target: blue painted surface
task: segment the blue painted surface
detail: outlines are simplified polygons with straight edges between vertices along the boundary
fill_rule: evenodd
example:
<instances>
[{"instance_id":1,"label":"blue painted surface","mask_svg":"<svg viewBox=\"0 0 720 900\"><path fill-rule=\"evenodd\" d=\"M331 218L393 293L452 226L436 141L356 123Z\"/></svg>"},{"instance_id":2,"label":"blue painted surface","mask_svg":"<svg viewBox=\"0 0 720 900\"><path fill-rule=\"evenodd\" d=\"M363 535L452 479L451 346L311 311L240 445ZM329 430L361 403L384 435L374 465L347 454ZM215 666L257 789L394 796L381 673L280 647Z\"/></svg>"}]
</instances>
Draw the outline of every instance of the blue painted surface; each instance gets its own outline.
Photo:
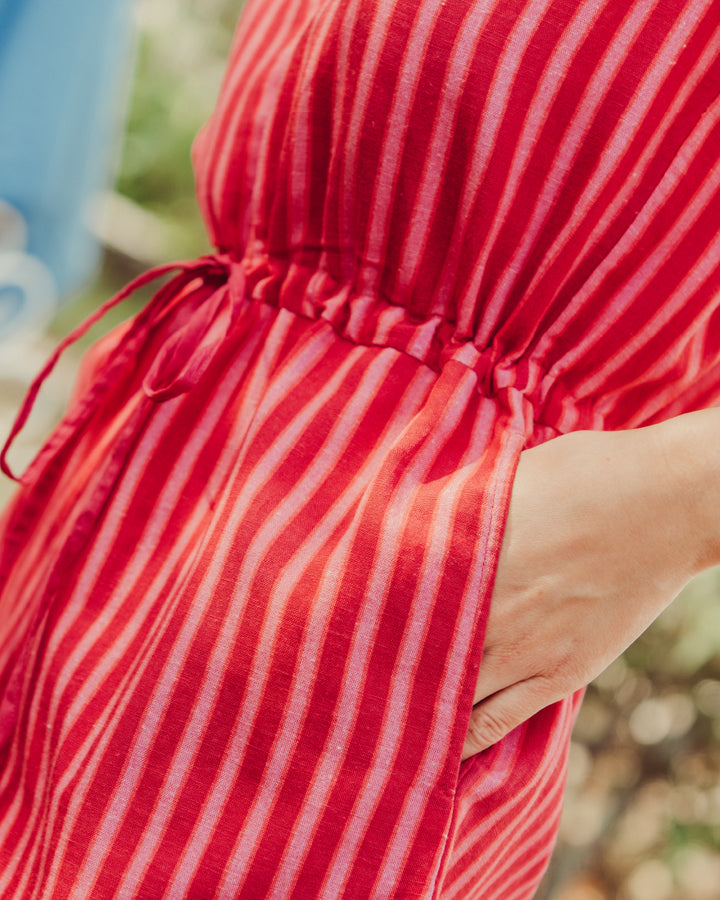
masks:
<instances>
[{"instance_id":1,"label":"blue painted surface","mask_svg":"<svg viewBox=\"0 0 720 900\"><path fill-rule=\"evenodd\" d=\"M98 247L84 224L84 212L90 194L107 183L117 146L125 77L129 70L130 0L0 0L0 198L19 210L27 223L27 252L44 263L51 273L61 296L79 288L91 274L98 257Z\"/></svg>"}]
</instances>

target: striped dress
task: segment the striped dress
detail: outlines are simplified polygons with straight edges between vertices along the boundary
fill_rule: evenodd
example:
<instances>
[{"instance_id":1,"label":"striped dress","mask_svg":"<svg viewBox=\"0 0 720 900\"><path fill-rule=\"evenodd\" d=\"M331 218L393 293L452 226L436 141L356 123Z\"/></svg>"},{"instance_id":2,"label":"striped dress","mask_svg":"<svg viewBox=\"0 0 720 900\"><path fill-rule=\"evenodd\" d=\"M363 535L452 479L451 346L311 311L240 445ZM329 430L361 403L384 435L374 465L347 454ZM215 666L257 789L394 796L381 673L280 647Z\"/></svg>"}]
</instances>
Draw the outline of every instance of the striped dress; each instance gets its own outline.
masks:
<instances>
[{"instance_id":1,"label":"striped dress","mask_svg":"<svg viewBox=\"0 0 720 900\"><path fill-rule=\"evenodd\" d=\"M720 2L716 0L248 0L216 111L194 145L198 193L215 252L147 275L167 278L144 310L96 346L87 359L66 417L31 465L0 525L0 898L273 898L299 900L450 898L517 900L532 897L550 855L558 824L569 737L578 697L549 706L488 751L461 762L510 489L520 450L571 430L633 428L720 401ZM20 428L52 360L29 394L14 431Z\"/></svg>"}]
</instances>

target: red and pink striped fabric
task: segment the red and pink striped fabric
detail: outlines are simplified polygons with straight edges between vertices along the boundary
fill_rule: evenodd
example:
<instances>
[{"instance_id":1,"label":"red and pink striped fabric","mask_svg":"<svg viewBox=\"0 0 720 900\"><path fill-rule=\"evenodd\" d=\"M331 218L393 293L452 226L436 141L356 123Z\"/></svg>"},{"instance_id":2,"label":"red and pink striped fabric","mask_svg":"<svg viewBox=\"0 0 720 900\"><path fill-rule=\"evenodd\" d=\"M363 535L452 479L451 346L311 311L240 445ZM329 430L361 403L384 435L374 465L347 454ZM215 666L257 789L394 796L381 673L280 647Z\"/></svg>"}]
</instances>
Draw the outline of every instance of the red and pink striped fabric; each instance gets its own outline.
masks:
<instances>
[{"instance_id":1,"label":"red and pink striped fabric","mask_svg":"<svg viewBox=\"0 0 720 900\"><path fill-rule=\"evenodd\" d=\"M514 900L531 897L547 863L558 824L568 741L578 697L546 709L490 750L460 764L514 467L521 449L570 430L637 427L720 400L720 3L716 0L250 0L240 25L217 110L196 144L197 191L217 252L180 268L144 311L92 351L66 417L29 469L0 527L0 898L23 898L472 898Z\"/></svg>"}]
</instances>

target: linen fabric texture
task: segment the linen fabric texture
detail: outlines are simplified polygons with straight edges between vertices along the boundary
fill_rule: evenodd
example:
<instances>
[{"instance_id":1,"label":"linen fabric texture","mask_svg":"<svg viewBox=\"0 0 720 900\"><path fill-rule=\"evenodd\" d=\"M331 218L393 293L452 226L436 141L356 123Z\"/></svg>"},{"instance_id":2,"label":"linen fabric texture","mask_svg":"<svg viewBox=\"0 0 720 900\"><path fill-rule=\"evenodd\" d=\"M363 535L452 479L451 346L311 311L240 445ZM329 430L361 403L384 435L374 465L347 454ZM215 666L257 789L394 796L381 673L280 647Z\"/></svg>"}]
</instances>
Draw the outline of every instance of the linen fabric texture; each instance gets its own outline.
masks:
<instances>
[{"instance_id":1,"label":"linen fabric texture","mask_svg":"<svg viewBox=\"0 0 720 900\"><path fill-rule=\"evenodd\" d=\"M0 898L468 898L518 900L532 896L546 867L558 826L570 732L579 696L548 707L489 750L461 763L511 484L521 450L573 430L634 428L718 402L720 392L720 2L702 0L249 0L239 25L217 109L194 145L199 200L215 250L207 256L147 275L171 275L142 312L98 344L86 358L68 414L29 468L0 525Z\"/></svg>"}]
</instances>

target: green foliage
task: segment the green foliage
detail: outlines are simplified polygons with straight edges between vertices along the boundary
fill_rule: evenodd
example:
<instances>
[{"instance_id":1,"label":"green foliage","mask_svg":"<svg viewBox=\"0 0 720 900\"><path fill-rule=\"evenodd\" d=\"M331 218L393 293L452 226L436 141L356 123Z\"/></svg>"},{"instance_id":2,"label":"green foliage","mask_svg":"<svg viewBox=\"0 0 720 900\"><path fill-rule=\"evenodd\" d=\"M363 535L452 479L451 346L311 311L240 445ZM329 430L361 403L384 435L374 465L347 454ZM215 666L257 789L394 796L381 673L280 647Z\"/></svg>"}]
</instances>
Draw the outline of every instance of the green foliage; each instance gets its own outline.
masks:
<instances>
[{"instance_id":1,"label":"green foliage","mask_svg":"<svg viewBox=\"0 0 720 900\"><path fill-rule=\"evenodd\" d=\"M232 33L241 4L225 2L192 3L188 0L148 0L138 8L140 30L136 70L116 190L164 220L181 255L205 250L204 228L195 201L191 148L195 136L212 111L221 81Z\"/></svg>"}]
</instances>

